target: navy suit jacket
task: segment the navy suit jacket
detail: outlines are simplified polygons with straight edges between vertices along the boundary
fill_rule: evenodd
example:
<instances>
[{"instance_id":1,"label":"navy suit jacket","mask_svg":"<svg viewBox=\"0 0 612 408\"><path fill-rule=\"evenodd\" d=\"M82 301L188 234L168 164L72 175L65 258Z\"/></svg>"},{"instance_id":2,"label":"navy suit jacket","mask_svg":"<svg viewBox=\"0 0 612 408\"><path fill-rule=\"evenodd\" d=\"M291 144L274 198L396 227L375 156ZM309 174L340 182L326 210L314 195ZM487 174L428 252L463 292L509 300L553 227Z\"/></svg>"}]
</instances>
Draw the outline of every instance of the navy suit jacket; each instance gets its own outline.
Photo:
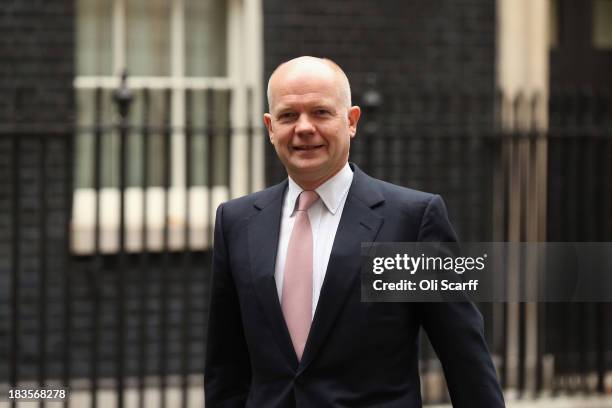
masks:
<instances>
[{"instance_id":1,"label":"navy suit jacket","mask_svg":"<svg viewBox=\"0 0 612 408\"><path fill-rule=\"evenodd\" d=\"M472 303L365 303L360 301L360 254L362 242L378 242L457 241L443 202L439 196L404 188L371 178L351 163L354 175L337 232L321 292L302 360L298 362L283 318L274 278L283 198L287 181L253 194L224 203L217 209L205 371L205 389L206 407L256 407L260 408L291 407L421 407L420 384L418 370L418 336L420 328L424 328L442 363L454 407L475 408L496 408L504 406L503 398L484 338L482 317Z\"/></svg>"}]
</instances>

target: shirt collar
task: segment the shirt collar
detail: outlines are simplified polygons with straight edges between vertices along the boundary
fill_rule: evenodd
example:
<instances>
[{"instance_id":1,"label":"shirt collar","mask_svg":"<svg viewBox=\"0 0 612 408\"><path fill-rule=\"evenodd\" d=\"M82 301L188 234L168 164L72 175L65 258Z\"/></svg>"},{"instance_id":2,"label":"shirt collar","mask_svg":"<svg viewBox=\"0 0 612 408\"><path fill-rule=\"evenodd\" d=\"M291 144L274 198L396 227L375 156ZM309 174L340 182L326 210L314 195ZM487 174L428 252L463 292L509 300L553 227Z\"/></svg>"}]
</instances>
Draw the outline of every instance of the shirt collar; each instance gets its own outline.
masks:
<instances>
[{"instance_id":1,"label":"shirt collar","mask_svg":"<svg viewBox=\"0 0 612 408\"><path fill-rule=\"evenodd\" d=\"M352 182L353 177L353 173L348 163L336 174L316 189L315 190L324 204L328 211L335 215L339 208L342 200L348 191ZM299 195L303 190L289 175L288 180L289 182L287 196L288 201L292 206L292 215L294 211L296 202Z\"/></svg>"}]
</instances>

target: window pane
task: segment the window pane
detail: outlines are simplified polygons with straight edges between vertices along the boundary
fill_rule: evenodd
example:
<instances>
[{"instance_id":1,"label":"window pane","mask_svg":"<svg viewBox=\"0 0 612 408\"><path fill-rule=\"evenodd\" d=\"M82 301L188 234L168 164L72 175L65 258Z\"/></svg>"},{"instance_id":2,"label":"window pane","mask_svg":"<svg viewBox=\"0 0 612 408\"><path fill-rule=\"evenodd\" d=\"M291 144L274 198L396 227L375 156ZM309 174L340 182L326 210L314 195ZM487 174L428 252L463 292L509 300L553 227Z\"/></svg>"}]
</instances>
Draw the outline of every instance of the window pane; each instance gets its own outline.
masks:
<instances>
[{"instance_id":1,"label":"window pane","mask_svg":"<svg viewBox=\"0 0 612 408\"><path fill-rule=\"evenodd\" d=\"M140 75L163 76L170 75L169 53L170 35L170 1L164 0L128 0L126 6L127 60L129 75Z\"/></svg>"},{"instance_id":2,"label":"window pane","mask_svg":"<svg viewBox=\"0 0 612 408\"><path fill-rule=\"evenodd\" d=\"M165 139L166 125L165 120L172 108L168 103L172 102L166 97L167 90L150 90L150 104L148 116L148 120L145 124L144 116L140 116L136 113L132 120L135 125L140 121L140 125L149 126L149 146L146 152L141 150L138 156L133 156L134 165L142 166L142 158L145 153L148 158L148 171L149 185L154 186L163 186L165 173L167 165L165 161L165 152L169 147L164 148L165 144ZM172 138L170 137L169 143L172 143ZM140 104L136 110L140 110ZM143 182L140 179L139 183Z\"/></svg>"},{"instance_id":3,"label":"window pane","mask_svg":"<svg viewBox=\"0 0 612 408\"><path fill-rule=\"evenodd\" d=\"M226 76L226 40L227 6L227 0L185 0L185 67L187 76Z\"/></svg>"},{"instance_id":4,"label":"window pane","mask_svg":"<svg viewBox=\"0 0 612 408\"><path fill-rule=\"evenodd\" d=\"M75 173L75 183L77 188L88 187L93 186L93 169L91 163L93 163L93 149L94 144L93 127L95 104L93 103L94 97L93 91L87 90L79 90L76 94L76 100L79 108L77 112L77 127Z\"/></svg>"},{"instance_id":5,"label":"window pane","mask_svg":"<svg viewBox=\"0 0 612 408\"><path fill-rule=\"evenodd\" d=\"M113 132L110 126L115 120L115 109L112 103L112 90L103 90L100 95L99 106L97 104L96 91L92 89L82 89L77 91L76 95L78 107L76 120L77 124L77 142L76 169L76 187L92 187L94 183L95 145L95 133L98 129L101 133L101 143L102 147L100 159L102 163L101 171L101 187L112 185L116 177L113 151L115 143ZM99 124L96 124L96 118L99 114Z\"/></svg>"},{"instance_id":6,"label":"window pane","mask_svg":"<svg viewBox=\"0 0 612 408\"><path fill-rule=\"evenodd\" d=\"M112 75L112 1L86 0L77 0L77 25L75 56L77 64L76 75Z\"/></svg>"},{"instance_id":7,"label":"window pane","mask_svg":"<svg viewBox=\"0 0 612 408\"><path fill-rule=\"evenodd\" d=\"M197 185L227 185L229 181L229 175L227 171L227 165L229 158L229 136L227 127L229 123L229 103L231 97L229 91L213 91L212 97L209 97L208 91L193 91L192 96L192 103L190 113L192 119L193 133L191 155L192 163L191 172L192 184ZM212 165L213 176L211 181L208 170L211 163ZM209 151L209 146L213 147L213 152Z\"/></svg>"},{"instance_id":8,"label":"window pane","mask_svg":"<svg viewBox=\"0 0 612 408\"><path fill-rule=\"evenodd\" d=\"M99 109L101 140L100 161L101 187L117 187L119 183L119 156L120 152L119 137L116 127L118 123L117 112L112 89L104 89L101 94L100 107L96 107L96 90L82 89L76 93L78 106L77 123L77 151L75 167L76 173L76 184L77 188L93 187L94 179L96 116L96 110ZM146 114L144 102L145 98L143 89L134 92L134 98L130 106L129 119L132 126L126 143L128 158L126 173L127 186L141 186L143 182L143 157L145 153L143 147L143 126L148 126L148 177L150 186L163 186L164 165L163 142L165 113L170 107L166 105L166 98L163 90L149 90L149 110Z\"/></svg>"},{"instance_id":9,"label":"window pane","mask_svg":"<svg viewBox=\"0 0 612 408\"><path fill-rule=\"evenodd\" d=\"M593 5L593 44L595 48L606 49L612 49L612 0L594 0Z\"/></svg>"}]
</instances>

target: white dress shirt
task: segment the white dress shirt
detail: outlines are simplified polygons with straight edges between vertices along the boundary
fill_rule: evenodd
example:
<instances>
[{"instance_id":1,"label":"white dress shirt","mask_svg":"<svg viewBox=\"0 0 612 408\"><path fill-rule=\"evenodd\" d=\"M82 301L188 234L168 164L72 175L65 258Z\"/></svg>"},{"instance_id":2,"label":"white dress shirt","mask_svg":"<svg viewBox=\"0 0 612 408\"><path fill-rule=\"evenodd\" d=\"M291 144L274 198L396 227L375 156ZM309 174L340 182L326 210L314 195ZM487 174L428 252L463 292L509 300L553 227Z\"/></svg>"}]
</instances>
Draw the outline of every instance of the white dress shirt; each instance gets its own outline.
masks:
<instances>
[{"instance_id":1,"label":"white dress shirt","mask_svg":"<svg viewBox=\"0 0 612 408\"><path fill-rule=\"evenodd\" d=\"M353 177L353 173L347 162L339 172L316 189L320 199L312 205L308 211L309 218L313 234L313 276L312 317L314 315L320 294L335 237L346 200ZM281 217L281 223L275 269L275 278L279 300L282 300L282 292L285 264L288 245L295 219L295 212L298 196L303 190L298 184L289 177L288 188L285 193Z\"/></svg>"}]
</instances>

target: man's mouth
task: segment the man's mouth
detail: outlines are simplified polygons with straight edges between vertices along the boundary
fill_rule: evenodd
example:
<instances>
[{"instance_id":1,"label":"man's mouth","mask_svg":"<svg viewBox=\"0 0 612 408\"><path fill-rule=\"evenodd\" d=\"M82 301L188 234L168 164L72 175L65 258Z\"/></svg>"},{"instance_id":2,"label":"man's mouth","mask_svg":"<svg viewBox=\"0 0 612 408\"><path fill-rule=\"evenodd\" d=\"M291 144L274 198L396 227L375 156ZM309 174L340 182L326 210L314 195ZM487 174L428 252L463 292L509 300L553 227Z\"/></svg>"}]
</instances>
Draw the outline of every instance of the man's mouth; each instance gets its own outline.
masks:
<instances>
[{"instance_id":1,"label":"man's mouth","mask_svg":"<svg viewBox=\"0 0 612 408\"><path fill-rule=\"evenodd\" d=\"M293 149L297 151L308 151L317 149L323 147L323 145L303 145L299 146L294 146Z\"/></svg>"}]
</instances>

